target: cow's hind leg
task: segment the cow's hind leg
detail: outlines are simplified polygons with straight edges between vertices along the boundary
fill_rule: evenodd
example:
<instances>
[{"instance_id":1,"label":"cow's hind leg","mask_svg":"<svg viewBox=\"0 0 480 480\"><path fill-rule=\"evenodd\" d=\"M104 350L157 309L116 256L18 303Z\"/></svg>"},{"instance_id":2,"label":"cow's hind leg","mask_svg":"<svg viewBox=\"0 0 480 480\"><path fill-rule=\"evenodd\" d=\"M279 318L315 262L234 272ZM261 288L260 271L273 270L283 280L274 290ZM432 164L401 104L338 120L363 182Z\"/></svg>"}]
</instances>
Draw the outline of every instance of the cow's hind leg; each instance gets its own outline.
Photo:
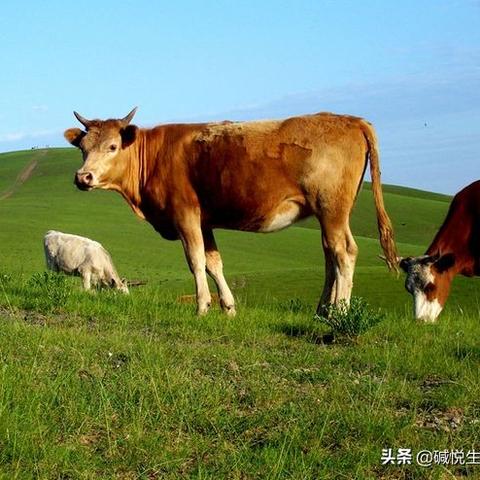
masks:
<instances>
[{"instance_id":1,"label":"cow's hind leg","mask_svg":"<svg viewBox=\"0 0 480 480\"><path fill-rule=\"evenodd\" d=\"M356 243L350 230L349 224L347 223L344 230L344 250L341 256L337 257L337 263L339 267L339 275L342 279L341 289L337 287L337 296L336 303L342 300L346 300L349 305L353 286L353 279L356 261L358 253L358 248Z\"/></svg>"},{"instance_id":2,"label":"cow's hind leg","mask_svg":"<svg viewBox=\"0 0 480 480\"><path fill-rule=\"evenodd\" d=\"M326 273L325 286L324 291L317 309L317 314L325 314L325 307L329 304L338 304L344 300L349 305L353 284L353 276L358 250L358 248L351 233L348 221L349 214L339 222L337 218L331 221L325 218L321 218L324 252L325 250Z\"/></svg>"},{"instance_id":3,"label":"cow's hind leg","mask_svg":"<svg viewBox=\"0 0 480 480\"><path fill-rule=\"evenodd\" d=\"M197 310L198 315L202 315L207 313L211 303L211 297L208 285L206 273L206 257L202 232L200 225L200 214L190 211L185 213L182 219L178 226L181 240L184 248L185 254L190 270L194 276L196 288Z\"/></svg>"},{"instance_id":4,"label":"cow's hind leg","mask_svg":"<svg viewBox=\"0 0 480 480\"><path fill-rule=\"evenodd\" d=\"M322 242L324 251L325 263L325 281L323 290L320 301L317 308L317 315L326 316L328 312L326 307L334 302L336 285L335 278L335 265L333 252L330 251L330 250L326 239L322 232Z\"/></svg>"},{"instance_id":5,"label":"cow's hind leg","mask_svg":"<svg viewBox=\"0 0 480 480\"><path fill-rule=\"evenodd\" d=\"M216 244L212 230L204 228L203 233L206 261L206 271L215 282L218 292L221 306L225 313L230 316L234 316L236 314L234 298L232 293L227 283L223 273L223 265L221 257Z\"/></svg>"}]
</instances>

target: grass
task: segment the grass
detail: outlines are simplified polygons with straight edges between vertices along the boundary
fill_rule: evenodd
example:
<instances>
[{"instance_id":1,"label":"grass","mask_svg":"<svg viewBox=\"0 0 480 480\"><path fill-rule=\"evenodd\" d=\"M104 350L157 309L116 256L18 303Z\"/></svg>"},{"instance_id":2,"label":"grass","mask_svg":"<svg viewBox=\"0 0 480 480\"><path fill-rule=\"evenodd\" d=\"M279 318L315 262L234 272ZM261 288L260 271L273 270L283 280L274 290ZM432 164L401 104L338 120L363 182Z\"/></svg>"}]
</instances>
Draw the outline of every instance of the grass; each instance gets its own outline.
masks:
<instances>
[{"instance_id":1,"label":"grass","mask_svg":"<svg viewBox=\"0 0 480 480\"><path fill-rule=\"evenodd\" d=\"M238 316L232 320L221 314L216 306L207 317L196 318L193 306L177 303L177 296L193 292L193 284L179 245L161 240L148 225L138 222L120 198L110 192L77 193L72 184L72 174L80 158L72 149L50 150L40 158L31 178L0 204L0 243L2 247L0 267L0 478L83 479L170 479L185 478L280 479L477 478L480 466L381 466L381 450L387 448L479 450L478 416L480 409L477 280L456 280L447 308L436 325L422 325L411 320L411 300L403 290L402 280L388 274L376 257L379 252L368 186L362 191L353 221L360 252L353 294L365 298L374 310L381 308L386 318L359 336L354 344L323 342L329 328L313 318L321 287L323 259L317 227L312 221L271 236L221 231L217 234L230 282L239 301ZM102 242L110 251L121 276L149 282L126 296L104 291L92 295L81 291L78 279L45 275L41 238L49 228L86 235ZM395 222L402 253L422 253L447 209L449 198L387 186L385 200ZM13 182L34 152L0 155L0 179L7 170Z\"/></svg>"},{"instance_id":2,"label":"grass","mask_svg":"<svg viewBox=\"0 0 480 480\"><path fill-rule=\"evenodd\" d=\"M318 316L320 320L331 328L333 337L341 339L355 340L358 336L362 334L379 323L384 319L384 314L371 309L364 299L357 297L353 297L348 305L345 300L341 301L339 305L329 305L326 312L325 316Z\"/></svg>"},{"instance_id":3,"label":"grass","mask_svg":"<svg viewBox=\"0 0 480 480\"><path fill-rule=\"evenodd\" d=\"M478 443L479 373L480 350L476 341L477 319L446 317L435 327L417 324L408 318L388 315L385 321L359 337L354 346L321 343L327 329L296 305L290 312L286 303L271 304L269 308L243 308L234 321L216 312L199 320L188 306L177 304L174 298L139 290L128 297L102 292L92 296L74 288L66 304L43 313L19 308L23 296L10 296L11 310L6 312L1 326L2 364L0 384L0 460L5 478L314 478L395 478L434 478L441 470L380 466L381 448L444 449L469 449ZM27 298L34 287L28 282L24 285L10 285L7 291L21 290ZM455 409L460 421L454 428L443 418ZM437 427L427 426L430 416L441 419Z\"/></svg>"}]
</instances>

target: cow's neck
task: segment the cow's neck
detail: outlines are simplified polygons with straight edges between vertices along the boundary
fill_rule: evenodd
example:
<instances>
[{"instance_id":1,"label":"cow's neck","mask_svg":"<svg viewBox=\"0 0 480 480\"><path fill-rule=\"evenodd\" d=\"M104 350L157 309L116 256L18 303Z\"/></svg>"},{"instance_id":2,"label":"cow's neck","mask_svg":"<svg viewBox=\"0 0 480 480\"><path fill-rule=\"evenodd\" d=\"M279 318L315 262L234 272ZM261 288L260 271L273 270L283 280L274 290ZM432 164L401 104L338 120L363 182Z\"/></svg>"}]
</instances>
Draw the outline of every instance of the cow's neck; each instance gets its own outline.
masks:
<instances>
[{"instance_id":1,"label":"cow's neck","mask_svg":"<svg viewBox=\"0 0 480 480\"><path fill-rule=\"evenodd\" d=\"M126 165L124 173L119 180L118 190L130 206L136 215L144 219L145 218L140 209L141 199L141 191L147 180L148 176L148 142L145 130L139 129L134 143L127 148L124 152Z\"/></svg>"},{"instance_id":2,"label":"cow's neck","mask_svg":"<svg viewBox=\"0 0 480 480\"><path fill-rule=\"evenodd\" d=\"M431 244L427 249L426 254L431 256L440 255L451 253L455 255L455 265L447 271L452 278L458 273L469 276L478 274L474 259L470 252L471 250L469 246L471 231L463 225L459 228L458 222L456 222L454 217L448 216L446 220L438 232Z\"/></svg>"}]
</instances>

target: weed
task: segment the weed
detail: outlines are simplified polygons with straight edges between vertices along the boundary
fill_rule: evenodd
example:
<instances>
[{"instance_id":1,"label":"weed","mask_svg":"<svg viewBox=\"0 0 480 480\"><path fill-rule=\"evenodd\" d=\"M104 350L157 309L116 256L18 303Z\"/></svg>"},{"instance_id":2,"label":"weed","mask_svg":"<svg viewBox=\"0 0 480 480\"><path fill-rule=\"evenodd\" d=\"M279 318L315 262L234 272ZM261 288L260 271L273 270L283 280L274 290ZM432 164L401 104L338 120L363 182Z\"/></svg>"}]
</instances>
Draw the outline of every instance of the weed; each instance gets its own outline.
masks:
<instances>
[{"instance_id":1,"label":"weed","mask_svg":"<svg viewBox=\"0 0 480 480\"><path fill-rule=\"evenodd\" d=\"M352 297L350 305L344 300L337 305L329 305L327 308L327 316L318 318L332 329L333 336L354 338L371 328L383 320L385 315L379 311L372 310L366 301L360 297Z\"/></svg>"}]
</instances>

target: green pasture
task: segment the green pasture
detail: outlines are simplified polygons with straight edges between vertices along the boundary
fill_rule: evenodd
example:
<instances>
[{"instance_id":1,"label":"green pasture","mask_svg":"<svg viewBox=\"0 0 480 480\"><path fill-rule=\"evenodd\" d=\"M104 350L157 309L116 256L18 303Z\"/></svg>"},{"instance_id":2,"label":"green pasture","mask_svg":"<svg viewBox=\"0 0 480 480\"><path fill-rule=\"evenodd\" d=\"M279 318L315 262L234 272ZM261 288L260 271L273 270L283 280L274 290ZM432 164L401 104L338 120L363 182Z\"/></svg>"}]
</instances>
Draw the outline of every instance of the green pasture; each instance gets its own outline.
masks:
<instances>
[{"instance_id":1,"label":"green pasture","mask_svg":"<svg viewBox=\"0 0 480 480\"><path fill-rule=\"evenodd\" d=\"M28 276L44 269L42 239L45 232L51 229L87 236L101 242L111 253L120 275L129 279L146 280L150 287L170 293L190 294L194 291L192 278L186 264L180 243L163 240L149 224L137 218L119 195L105 191L81 192L73 186L73 174L82 162L79 152L73 149L53 149L48 151L37 150L0 155L0 179L7 178L11 184L0 183L5 192L15 182L16 174L33 159L38 162L29 179L15 190L13 194L0 202L0 243L2 247L1 268L5 271ZM310 302L313 311L322 288L324 262L318 223L315 218L310 218L289 229L273 234L258 234L220 230L215 233L224 262L226 275L238 300L256 305L274 300L298 298ZM378 243L375 212L370 188L367 183L360 193L351 224L360 250L355 277L354 295L365 297L372 306L380 306L403 313L410 308L410 300L403 288L403 278L390 275L378 255L382 253ZM446 196L386 185L384 195L387 208L394 223L399 251L403 255L422 254L443 220L450 198ZM476 280L458 278L455 282L454 291L447 308L454 311L461 305L463 310L476 309Z\"/></svg>"},{"instance_id":2,"label":"green pasture","mask_svg":"<svg viewBox=\"0 0 480 480\"><path fill-rule=\"evenodd\" d=\"M284 231L266 235L220 230L215 234L224 260L226 276L239 303L235 320L225 317L215 305L207 317L196 318L193 305L180 304L176 298L195 291L180 243L163 240L148 224L136 218L122 198L111 192L80 192L73 186L73 173L82 161L74 148L26 151L0 155L0 465L0 478L83 479L174 479L179 478L220 479L355 479L480 478L480 465L381 466L382 448L479 451L479 368L480 360L478 279L456 278L448 304L436 325L419 324L411 318L411 300L403 286L403 277L390 274L380 260L373 200L368 183L362 188L352 219L352 229L360 249L353 293L385 313L385 320L353 342L326 342L327 327L312 317L323 285L323 255L319 228L315 219L308 219ZM78 278L44 276L43 235L49 228L97 239L109 250L121 277L148 282L126 296L102 291L92 295L81 291ZM400 254L422 254L442 222L451 199L447 196L393 186L384 186L385 203L395 227ZM36 165L27 179L18 177L33 161Z\"/></svg>"}]
</instances>

